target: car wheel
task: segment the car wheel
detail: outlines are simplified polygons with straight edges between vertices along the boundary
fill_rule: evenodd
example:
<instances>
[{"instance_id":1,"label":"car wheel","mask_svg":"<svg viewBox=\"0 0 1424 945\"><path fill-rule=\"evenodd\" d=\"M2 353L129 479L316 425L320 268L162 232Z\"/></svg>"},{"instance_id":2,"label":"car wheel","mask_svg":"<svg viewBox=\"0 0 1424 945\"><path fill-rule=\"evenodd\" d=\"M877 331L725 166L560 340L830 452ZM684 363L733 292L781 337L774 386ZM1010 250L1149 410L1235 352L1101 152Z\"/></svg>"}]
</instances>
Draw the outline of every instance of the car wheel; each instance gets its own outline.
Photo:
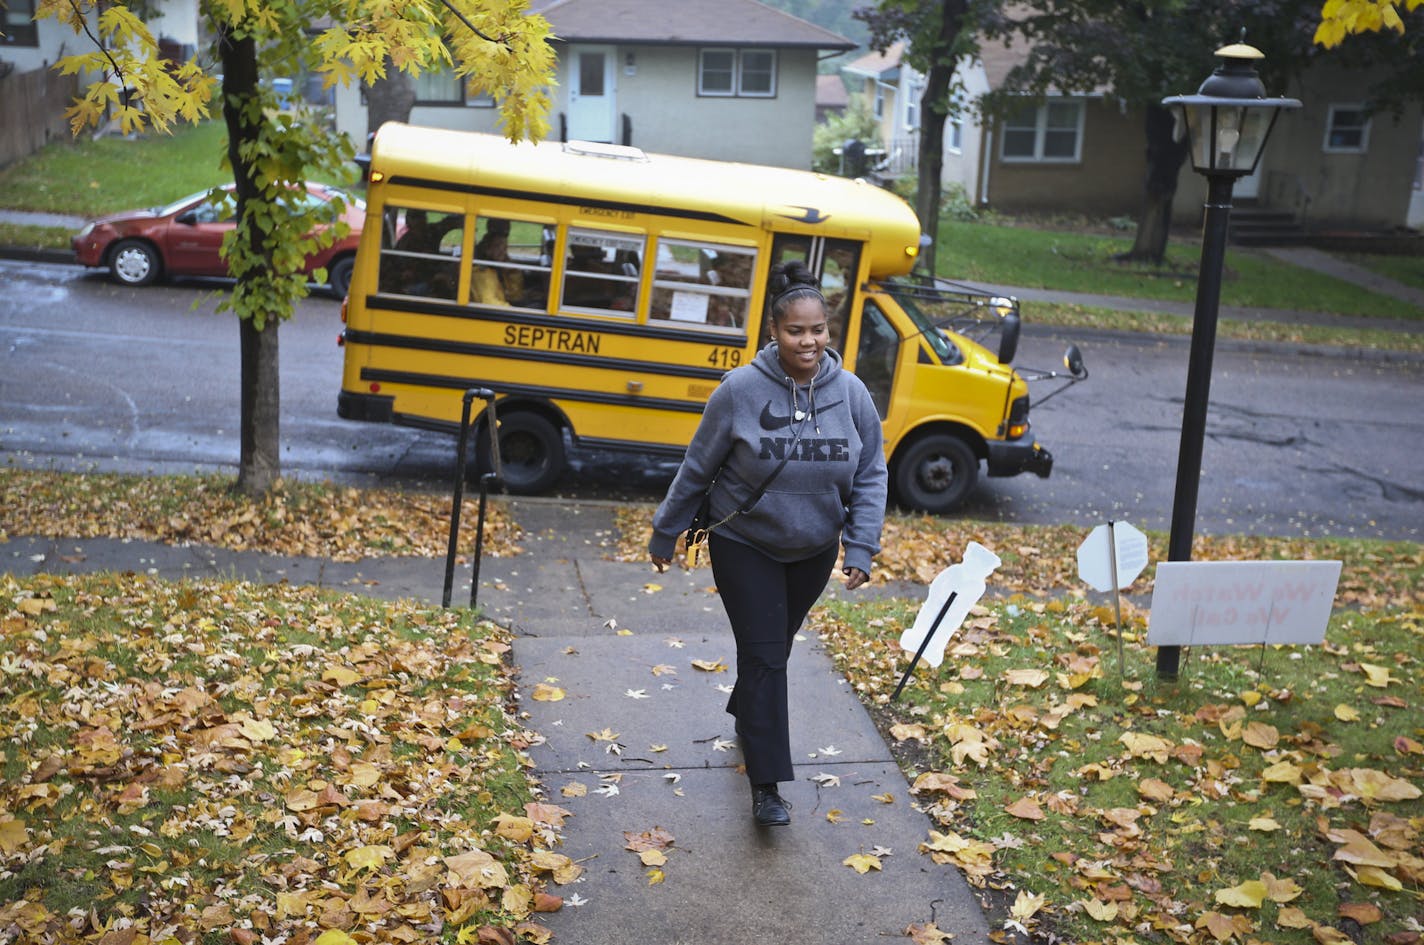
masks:
<instances>
[{"instance_id":1,"label":"car wheel","mask_svg":"<svg viewBox=\"0 0 1424 945\"><path fill-rule=\"evenodd\" d=\"M539 414L525 411L502 415L499 420L499 438L503 486L512 494L538 494L550 488L564 472L566 464L562 432L555 424ZM477 469L483 472L491 468L487 435L482 425L477 432Z\"/></svg>"},{"instance_id":2,"label":"car wheel","mask_svg":"<svg viewBox=\"0 0 1424 945\"><path fill-rule=\"evenodd\" d=\"M146 286L157 280L162 271L162 262L155 247L148 243L138 240L129 239L119 242L112 250L109 257L109 268L114 279L123 284L133 286Z\"/></svg>"},{"instance_id":3,"label":"car wheel","mask_svg":"<svg viewBox=\"0 0 1424 945\"><path fill-rule=\"evenodd\" d=\"M895 484L900 501L914 509L936 514L952 511L965 500L977 482L979 461L972 448L959 436L943 433L934 433L919 439L908 446L896 463Z\"/></svg>"},{"instance_id":4,"label":"car wheel","mask_svg":"<svg viewBox=\"0 0 1424 945\"><path fill-rule=\"evenodd\" d=\"M331 294L338 300L344 299L348 294L354 271L354 257L348 255L337 260L328 267L328 287Z\"/></svg>"}]
</instances>

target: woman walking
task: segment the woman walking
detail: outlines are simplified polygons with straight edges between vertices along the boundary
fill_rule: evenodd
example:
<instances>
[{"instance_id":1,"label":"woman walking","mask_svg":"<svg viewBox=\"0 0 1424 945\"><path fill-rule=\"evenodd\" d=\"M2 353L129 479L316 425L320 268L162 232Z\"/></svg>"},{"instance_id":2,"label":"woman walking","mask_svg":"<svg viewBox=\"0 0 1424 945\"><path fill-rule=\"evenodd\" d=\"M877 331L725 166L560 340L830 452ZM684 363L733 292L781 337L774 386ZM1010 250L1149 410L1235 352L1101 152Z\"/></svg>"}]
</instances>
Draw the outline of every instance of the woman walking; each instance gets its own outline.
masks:
<instances>
[{"instance_id":1,"label":"woman walking","mask_svg":"<svg viewBox=\"0 0 1424 945\"><path fill-rule=\"evenodd\" d=\"M880 418L865 386L841 365L841 356L828 346L826 305L811 271L801 262L774 265L769 286L772 340L749 364L729 372L711 396L687 454L654 517L648 554L659 572L669 566L678 534L687 528L704 497L709 498L711 528L709 544L713 574L737 644L737 679L725 711L733 715L752 790L754 819L759 826L785 826L791 820L777 783L794 779L789 740L787 664L795 633L824 588L842 544L847 589L866 583L883 525L887 479Z\"/></svg>"}]
</instances>

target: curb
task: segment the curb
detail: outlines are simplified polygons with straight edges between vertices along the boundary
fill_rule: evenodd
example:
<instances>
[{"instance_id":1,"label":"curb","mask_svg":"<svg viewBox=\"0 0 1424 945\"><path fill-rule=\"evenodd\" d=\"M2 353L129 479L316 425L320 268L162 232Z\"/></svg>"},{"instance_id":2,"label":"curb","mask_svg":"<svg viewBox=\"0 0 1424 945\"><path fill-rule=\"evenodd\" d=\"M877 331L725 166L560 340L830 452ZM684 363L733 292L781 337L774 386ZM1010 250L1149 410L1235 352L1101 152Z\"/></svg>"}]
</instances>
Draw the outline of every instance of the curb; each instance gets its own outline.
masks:
<instances>
[{"instance_id":1,"label":"curb","mask_svg":"<svg viewBox=\"0 0 1424 945\"><path fill-rule=\"evenodd\" d=\"M78 265L76 254L71 250L0 246L0 258L22 261Z\"/></svg>"}]
</instances>

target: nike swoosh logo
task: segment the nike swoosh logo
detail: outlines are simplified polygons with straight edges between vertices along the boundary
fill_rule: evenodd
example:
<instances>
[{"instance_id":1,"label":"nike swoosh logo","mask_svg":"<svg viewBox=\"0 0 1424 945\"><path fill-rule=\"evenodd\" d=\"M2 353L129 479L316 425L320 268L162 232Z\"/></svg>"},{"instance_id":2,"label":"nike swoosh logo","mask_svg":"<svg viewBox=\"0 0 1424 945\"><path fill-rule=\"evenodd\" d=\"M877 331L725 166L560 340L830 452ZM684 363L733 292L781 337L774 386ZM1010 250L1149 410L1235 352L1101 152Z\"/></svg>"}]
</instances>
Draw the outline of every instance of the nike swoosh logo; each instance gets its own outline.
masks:
<instances>
[{"instance_id":1,"label":"nike swoosh logo","mask_svg":"<svg viewBox=\"0 0 1424 945\"><path fill-rule=\"evenodd\" d=\"M765 430L771 431L789 427L793 421L793 416L781 416L774 413L772 409L772 402L768 401L760 415L760 425ZM831 403L817 406L817 413L825 413L844 402L837 401Z\"/></svg>"}]
</instances>

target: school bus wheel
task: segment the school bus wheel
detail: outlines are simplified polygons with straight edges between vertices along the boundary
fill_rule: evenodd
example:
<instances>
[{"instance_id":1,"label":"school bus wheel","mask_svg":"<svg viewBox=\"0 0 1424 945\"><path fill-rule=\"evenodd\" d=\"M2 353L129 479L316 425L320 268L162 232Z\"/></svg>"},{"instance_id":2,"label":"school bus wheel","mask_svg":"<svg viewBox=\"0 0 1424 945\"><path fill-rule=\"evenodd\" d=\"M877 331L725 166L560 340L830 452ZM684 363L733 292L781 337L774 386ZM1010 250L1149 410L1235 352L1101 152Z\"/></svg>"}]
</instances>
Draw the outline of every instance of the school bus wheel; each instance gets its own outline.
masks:
<instances>
[{"instance_id":1,"label":"school bus wheel","mask_svg":"<svg viewBox=\"0 0 1424 945\"><path fill-rule=\"evenodd\" d=\"M501 482L508 491L515 494L538 494L550 488L564 472L566 463L562 433L557 425L541 414L528 411L515 411L499 415L499 438L501 463L503 475ZM486 434L478 438L477 468L483 472L490 468Z\"/></svg>"},{"instance_id":2,"label":"school bus wheel","mask_svg":"<svg viewBox=\"0 0 1424 945\"><path fill-rule=\"evenodd\" d=\"M894 465L894 485L900 501L911 508L935 514L946 513L958 507L968 496L977 482L979 460L972 447L960 436L946 432L931 432L916 439L900 452Z\"/></svg>"}]
</instances>

